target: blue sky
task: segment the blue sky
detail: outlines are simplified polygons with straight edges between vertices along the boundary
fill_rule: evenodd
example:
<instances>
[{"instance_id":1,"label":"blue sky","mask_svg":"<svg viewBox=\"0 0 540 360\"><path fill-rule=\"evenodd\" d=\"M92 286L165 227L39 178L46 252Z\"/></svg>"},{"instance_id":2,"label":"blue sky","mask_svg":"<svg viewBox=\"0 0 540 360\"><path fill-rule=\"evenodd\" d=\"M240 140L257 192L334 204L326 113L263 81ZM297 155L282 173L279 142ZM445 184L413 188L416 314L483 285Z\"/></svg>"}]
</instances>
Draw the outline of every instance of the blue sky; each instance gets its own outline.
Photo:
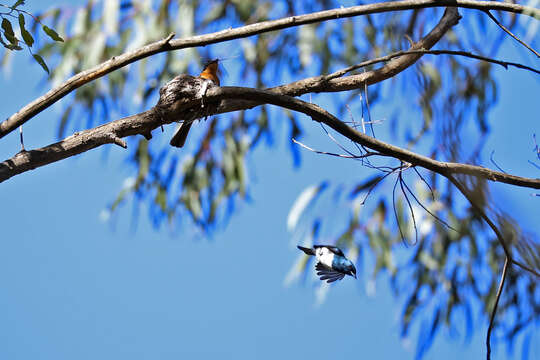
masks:
<instances>
[{"instance_id":1,"label":"blue sky","mask_svg":"<svg viewBox=\"0 0 540 360\"><path fill-rule=\"evenodd\" d=\"M303 152L302 168L293 170L287 145L281 139L275 148L259 147L250 159L256 180L251 185L252 202L240 205L227 227L207 240L191 228L181 228L173 234L165 227L157 231L150 226L143 209L136 232L131 230L131 209L124 206L113 225L100 221L99 214L117 194L125 178L132 175L124 161L125 151L115 145L106 151L100 149L14 177L0 185L0 218L3 226L0 242L0 359L174 359L189 356L201 359L213 359L217 356L240 359L311 358L390 358L413 359L416 337L412 336L410 346L399 337L400 302L395 302L388 290L385 277L379 278L376 295L369 297L364 283L348 277L334 286L324 304L315 307L313 279L284 288L283 280L298 254L286 229L287 214L296 196L306 187L327 178L330 172L352 180L364 173L347 162ZM502 69L496 71L501 82L500 102L491 114L492 135L485 148L488 155L494 149L499 164L510 171L527 176L538 176L538 171L526 162L532 158L532 134L540 131L538 120L538 98L540 82L527 72ZM0 118L6 118L27 103L45 92L42 70L24 54L15 58L11 75L0 74ZM442 330L425 359L476 359L485 357L484 339L487 323L476 322L474 337L468 343L462 338L452 339ZM499 203L505 204L532 230L538 231L538 199L528 196L533 191L497 186L494 196ZM43 146L55 140L59 111L54 107L35 117L24 129L27 148ZM0 155L3 161L19 150L17 133L0 140ZM305 120L306 140L320 138L320 127ZM540 336L537 330L532 342L530 359L540 355ZM523 60L523 52L508 44L508 59ZM504 347L495 345L495 360L508 358ZM158 133L152 141L169 141Z\"/></svg>"}]
</instances>

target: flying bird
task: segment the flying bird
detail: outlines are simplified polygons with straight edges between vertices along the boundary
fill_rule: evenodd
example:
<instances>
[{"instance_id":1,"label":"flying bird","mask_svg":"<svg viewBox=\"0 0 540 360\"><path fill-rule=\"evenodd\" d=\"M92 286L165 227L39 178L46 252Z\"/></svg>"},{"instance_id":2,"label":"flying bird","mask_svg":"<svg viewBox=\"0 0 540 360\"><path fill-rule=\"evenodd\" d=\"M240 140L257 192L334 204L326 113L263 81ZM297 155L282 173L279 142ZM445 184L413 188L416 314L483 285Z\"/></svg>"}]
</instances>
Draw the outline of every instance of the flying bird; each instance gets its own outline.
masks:
<instances>
[{"instance_id":1,"label":"flying bird","mask_svg":"<svg viewBox=\"0 0 540 360\"><path fill-rule=\"evenodd\" d=\"M313 248L308 248L300 246L296 246L308 255L315 256L317 260L316 268L317 274L321 280L325 280L329 283L343 279L345 275L353 276L356 280L356 270L354 265L350 260L346 258L342 250L335 246L327 245L314 245Z\"/></svg>"}]
</instances>

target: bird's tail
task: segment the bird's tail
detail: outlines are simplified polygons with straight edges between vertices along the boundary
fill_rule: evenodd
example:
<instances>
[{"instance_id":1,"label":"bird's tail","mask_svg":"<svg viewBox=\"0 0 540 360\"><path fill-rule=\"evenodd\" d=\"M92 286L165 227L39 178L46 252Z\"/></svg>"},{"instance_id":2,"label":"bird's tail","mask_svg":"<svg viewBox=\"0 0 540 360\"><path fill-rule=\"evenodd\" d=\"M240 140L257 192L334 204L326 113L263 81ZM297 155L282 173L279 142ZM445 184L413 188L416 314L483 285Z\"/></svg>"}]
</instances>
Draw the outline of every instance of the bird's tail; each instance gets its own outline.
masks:
<instances>
[{"instance_id":1,"label":"bird's tail","mask_svg":"<svg viewBox=\"0 0 540 360\"><path fill-rule=\"evenodd\" d=\"M315 255L315 251L311 248L301 247L303 246L297 246L299 250L300 249L301 250L308 255L312 255L313 256Z\"/></svg>"},{"instance_id":2,"label":"bird's tail","mask_svg":"<svg viewBox=\"0 0 540 360\"><path fill-rule=\"evenodd\" d=\"M170 145L176 147L180 148L183 147L186 141L188 133L190 129L193 122L185 122L181 124L180 124L170 141Z\"/></svg>"}]
</instances>

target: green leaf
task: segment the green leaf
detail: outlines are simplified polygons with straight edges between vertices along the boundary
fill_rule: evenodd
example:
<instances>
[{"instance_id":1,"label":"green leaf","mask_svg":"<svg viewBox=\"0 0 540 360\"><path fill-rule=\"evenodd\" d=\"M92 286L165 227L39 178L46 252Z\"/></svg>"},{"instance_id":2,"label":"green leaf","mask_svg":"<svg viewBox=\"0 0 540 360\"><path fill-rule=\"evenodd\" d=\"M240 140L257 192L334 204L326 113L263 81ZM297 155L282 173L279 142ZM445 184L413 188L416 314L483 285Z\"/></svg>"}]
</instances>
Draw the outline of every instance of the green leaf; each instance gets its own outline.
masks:
<instances>
[{"instance_id":1,"label":"green leaf","mask_svg":"<svg viewBox=\"0 0 540 360\"><path fill-rule=\"evenodd\" d=\"M167 196L166 198L167 193L166 189L162 187L159 187L156 195L155 202L160 208L161 210L165 212L167 209Z\"/></svg>"},{"instance_id":2,"label":"green leaf","mask_svg":"<svg viewBox=\"0 0 540 360\"><path fill-rule=\"evenodd\" d=\"M18 45L14 44L9 44L6 46L4 46L10 50L22 50L22 47Z\"/></svg>"},{"instance_id":3,"label":"green leaf","mask_svg":"<svg viewBox=\"0 0 540 360\"><path fill-rule=\"evenodd\" d=\"M34 40L31 34L27 30L25 27L25 19L23 14L19 12L19 22L21 33L22 36L25 43L30 47L34 44Z\"/></svg>"},{"instance_id":4,"label":"green leaf","mask_svg":"<svg viewBox=\"0 0 540 360\"><path fill-rule=\"evenodd\" d=\"M50 28L45 25L43 25L42 28L43 30L52 40L61 42L65 41L56 33L56 31Z\"/></svg>"},{"instance_id":5,"label":"green leaf","mask_svg":"<svg viewBox=\"0 0 540 360\"><path fill-rule=\"evenodd\" d=\"M8 35L9 36L14 36L14 34L12 26L9 20L3 17L1 26L4 31L7 38L9 39Z\"/></svg>"},{"instance_id":6,"label":"green leaf","mask_svg":"<svg viewBox=\"0 0 540 360\"><path fill-rule=\"evenodd\" d=\"M18 45L18 40L15 36L12 26L9 20L3 17L1 26L4 31L4 35L9 42L15 47L19 46Z\"/></svg>"},{"instance_id":7,"label":"green leaf","mask_svg":"<svg viewBox=\"0 0 540 360\"><path fill-rule=\"evenodd\" d=\"M324 181L317 185L310 186L303 190L301 194L298 196L293 205L292 205L287 218L287 227L290 231L294 230L301 216L306 209L327 187L328 183Z\"/></svg>"},{"instance_id":8,"label":"green leaf","mask_svg":"<svg viewBox=\"0 0 540 360\"><path fill-rule=\"evenodd\" d=\"M27 47L32 47L34 40L31 34L25 29L21 28L21 32L24 42L29 46Z\"/></svg>"},{"instance_id":9,"label":"green leaf","mask_svg":"<svg viewBox=\"0 0 540 360\"><path fill-rule=\"evenodd\" d=\"M16 9L19 6L24 4L26 2L23 0L17 0L15 4L11 6L12 9Z\"/></svg>"},{"instance_id":10,"label":"green leaf","mask_svg":"<svg viewBox=\"0 0 540 360\"><path fill-rule=\"evenodd\" d=\"M44 60L40 55L36 54L32 54L34 58L47 73L50 73L48 68Z\"/></svg>"}]
</instances>

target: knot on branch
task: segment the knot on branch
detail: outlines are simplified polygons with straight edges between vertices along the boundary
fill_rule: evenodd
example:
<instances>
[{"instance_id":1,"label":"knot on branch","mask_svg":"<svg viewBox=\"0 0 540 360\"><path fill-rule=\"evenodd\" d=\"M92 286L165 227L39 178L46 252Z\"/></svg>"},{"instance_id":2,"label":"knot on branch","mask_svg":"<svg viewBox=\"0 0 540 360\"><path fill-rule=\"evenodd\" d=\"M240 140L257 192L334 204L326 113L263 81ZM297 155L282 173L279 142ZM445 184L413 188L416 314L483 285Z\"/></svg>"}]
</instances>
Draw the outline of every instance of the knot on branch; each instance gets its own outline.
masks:
<instances>
[{"instance_id":1,"label":"knot on branch","mask_svg":"<svg viewBox=\"0 0 540 360\"><path fill-rule=\"evenodd\" d=\"M127 149L127 145L126 141L125 141L112 132L108 132L104 134L107 140L125 149Z\"/></svg>"}]
</instances>

